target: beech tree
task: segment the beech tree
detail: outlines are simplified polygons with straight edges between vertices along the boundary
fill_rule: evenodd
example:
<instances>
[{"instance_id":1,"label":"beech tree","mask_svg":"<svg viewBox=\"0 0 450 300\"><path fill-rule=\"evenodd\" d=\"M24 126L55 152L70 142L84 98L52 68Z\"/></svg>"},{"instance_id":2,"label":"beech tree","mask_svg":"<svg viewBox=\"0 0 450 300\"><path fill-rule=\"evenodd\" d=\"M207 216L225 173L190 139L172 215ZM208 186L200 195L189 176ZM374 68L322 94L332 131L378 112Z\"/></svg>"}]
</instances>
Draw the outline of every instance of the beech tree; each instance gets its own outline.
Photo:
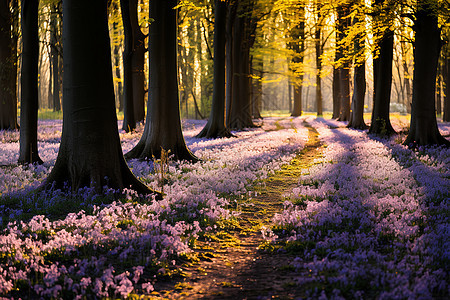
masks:
<instances>
[{"instance_id":1,"label":"beech tree","mask_svg":"<svg viewBox=\"0 0 450 300\"><path fill-rule=\"evenodd\" d=\"M302 95L303 73L303 66L305 47L305 10L304 5L300 3L296 8L296 13L299 17L299 23L292 28L290 33L292 41L290 48L294 51L294 55L292 58L292 64L296 66L295 74L296 72L296 78L293 82L294 89L293 100L293 106L291 116L302 116Z\"/></svg>"},{"instance_id":2,"label":"beech tree","mask_svg":"<svg viewBox=\"0 0 450 300\"><path fill-rule=\"evenodd\" d=\"M11 0L0 0L0 130L9 129L16 129L19 127L17 121L17 97L16 93L17 83L17 41L12 32L13 22L14 21L10 6Z\"/></svg>"},{"instance_id":3,"label":"beech tree","mask_svg":"<svg viewBox=\"0 0 450 300\"><path fill-rule=\"evenodd\" d=\"M145 58L145 36L141 30L138 17L138 0L121 0L122 18L124 27L125 43L125 48L123 56L124 62L124 73L129 71L129 79L125 78L127 75L124 74L124 115L123 129L127 132L136 129L136 123L144 121L145 115L145 76L144 72Z\"/></svg>"},{"instance_id":4,"label":"beech tree","mask_svg":"<svg viewBox=\"0 0 450 300\"><path fill-rule=\"evenodd\" d=\"M38 163L43 163L38 154L37 141L38 105L38 71L39 49L38 20L38 16L39 0L22 0L21 3L22 16L21 20L22 28L22 39L23 43L22 52L21 83L21 98L20 127L20 145L19 158L18 162L21 164Z\"/></svg>"},{"instance_id":5,"label":"beech tree","mask_svg":"<svg viewBox=\"0 0 450 300\"><path fill-rule=\"evenodd\" d=\"M227 55L226 65L227 79L226 83L227 85L227 99L226 103L227 107L227 115L226 120L228 128L239 130L250 127L254 127L251 109L251 95L250 91L251 87L250 68L250 50L254 42L254 33L256 29L256 20L253 15L256 1L252 0L241 1L235 0L230 3L230 11L228 16L227 33L227 53L232 55Z\"/></svg>"},{"instance_id":6,"label":"beech tree","mask_svg":"<svg viewBox=\"0 0 450 300\"><path fill-rule=\"evenodd\" d=\"M369 129L369 133L388 135L395 133L390 121L389 112L390 114L390 103L392 80L393 42L394 44L394 32L390 28L390 24L392 17L388 15L395 8L385 3L385 0L375 0L374 5L374 15L375 33L380 37L378 41L378 55L375 53L373 61L374 79L373 112L372 110L371 124Z\"/></svg>"},{"instance_id":7,"label":"beech tree","mask_svg":"<svg viewBox=\"0 0 450 300\"><path fill-rule=\"evenodd\" d=\"M338 62L337 71L337 81L338 88L339 114L338 121L348 121L350 118L350 63L347 57L348 51L348 47L344 41L347 35L347 31L349 30L350 20L349 16L350 10L349 4L343 3L337 7L337 22L336 26L337 34L336 57Z\"/></svg>"},{"instance_id":8,"label":"beech tree","mask_svg":"<svg viewBox=\"0 0 450 300\"><path fill-rule=\"evenodd\" d=\"M107 15L107 0L63 0L63 11L64 75L63 128L61 142L57 159L54 167L42 187L46 188L51 187L64 188L67 183L74 190L87 186L93 188L100 193L105 186L115 189L131 188L141 194L145 194L153 192L132 174L123 157L117 127L117 122L111 61L111 54ZM156 198L161 198L159 193Z\"/></svg>"},{"instance_id":9,"label":"beech tree","mask_svg":"<svg viewBox=\"0 0 450 300\"><path fill-rule=\"evenodd\" d=\"M438 19L436 7L437 1L418 0L417 4L413 29L415 33L414 46L414 58L413 89L411 119L410 129L404 144L416 146L419 145L429 145L433 144L450 146L450 142L443 137L440 133L437 125L435 99L437 69L441 46L441 32L438 23Z\"/></svg>"},{"instance_id":10,"label":"beech tree","mask_svg":"<svg viewBox=\"0 0 450 300\"><path fill-rule=\"evenodd\" d=\"M209 118L207 123L200 133L196 137L200 138L204 137L208 138L231 137L232 135L228 129L225 122L225 45L226 37L225 33L226 29L227 2L220 0L215 0L214 40L214 45L213 90L212 107Z\"/></svg>"},{"instance_id":11,"label":"beech tree","mask_svg":"<svg viewBox=\"0 0 450 300\"><path fill-rule=\"evenodd\" d=\"M149 15L150 19L154 20L149 27L149 88L146 120L143 134L137 145L129 152L125 156L128 158L151 159L153 157L160 158L162 149L171 153L175 159L184 160L197 161L198 160L187 147L182 132L179 105L179 98L177 78L177 12L174 8L177 4L177 0L150 1L150 11Z\"/></svg>"},{"instance_id":12,"label":"beech tree","mask_svg":"<svg viewBox=\"0 0 450 300\"><path fill-rule=\"evenodd\" d=\"M126 132L130 132L136 129L136 124L134 106L133 70L134 39L134 35L130 15L130 3L138 0L120 0L120 4L121 8L124 31L124 40L123 63L124 76L123 97L123 109L124 113L123 128Z\"/></svg>"},{"instance_id":13,"label":"beech tree","mask_svg":"<svg viewBox=\"0 0 450 300\"><path fill-rule=\"evenodd\" d=\"M366 74L365 61L365 37L366 39L365 28L364 15L361 9L360 3L356 2L352 10L356 11L356 15L353 19L352 26L357 33L353 42L354 68L353 93L352 97L350 117L348 125L349 128L362 129L368 128L364 121L364 101L366 90L366 82L365 78Z\"/></svg>"}]
</instances>

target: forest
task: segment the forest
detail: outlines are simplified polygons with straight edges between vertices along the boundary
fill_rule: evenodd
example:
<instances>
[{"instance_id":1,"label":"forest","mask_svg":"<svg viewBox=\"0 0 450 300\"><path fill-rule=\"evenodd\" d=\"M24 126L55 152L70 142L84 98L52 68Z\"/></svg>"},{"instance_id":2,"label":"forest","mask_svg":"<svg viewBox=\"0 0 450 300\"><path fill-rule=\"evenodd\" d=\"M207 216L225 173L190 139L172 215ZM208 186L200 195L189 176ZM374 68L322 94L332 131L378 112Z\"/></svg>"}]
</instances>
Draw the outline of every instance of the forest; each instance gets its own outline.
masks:
<instances>
[{"instance_id":1,"label":"forest","mask_svg":"<svg viewBox=\"0 0 450 300\"><path fill-rule=\"evenodd\" d=\"M450 167L450 1L437 0L0 0L0 299L447 299L450 295Z\"/></svg>"}]
</instances>

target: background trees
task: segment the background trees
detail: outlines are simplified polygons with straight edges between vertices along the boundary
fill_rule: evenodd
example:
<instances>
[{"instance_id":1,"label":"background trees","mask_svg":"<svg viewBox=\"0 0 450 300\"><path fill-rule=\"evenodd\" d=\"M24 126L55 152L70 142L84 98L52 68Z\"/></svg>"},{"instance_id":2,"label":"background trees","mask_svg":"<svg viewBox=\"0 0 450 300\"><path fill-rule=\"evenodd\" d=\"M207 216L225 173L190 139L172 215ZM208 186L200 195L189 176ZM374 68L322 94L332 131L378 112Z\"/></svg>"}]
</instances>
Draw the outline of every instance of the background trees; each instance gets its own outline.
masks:
<instances>
[{"instance_id":1,"label":"background trees","mask_svg":"<svg viewBox=\"0 0 450 300\"><path fill-rule=\"evenodd\" d=\"M221 110L225 111L226 127L237 130L254 126L252 118L261 116L261 112L277 110L299 115L305 112L315 112L319 115L333 110L333 118L349 121L349 127L365 128L364 113L371 113L370 132L377 134L390 134L394 132L389 120L389 112L405 113L411 110L413 64L424 59L413 55L413 42L417 42L413 25L417 23L417 1L397 1L377 0L372 2L341 0L332 2L315 0L288 1L258 0L222 1L220 10L214 0L185 0L173 3L177 8L176 25L177 71L180 111L181 117L198 118L222 115ZM131 130L144 118L150 63L146 47L149 24L149 0L135 0L121 1L129 6L128 13L124 14L118 0L111 0L107 11L111 38L114 81L119 119L124 117L123 130ZM62 23L61 0L41 0L38 11L39 19L38 94L39 108L58 111L62 102L61 85L63 74L61 32ZM21 33L18 25L20 4L17 0L2 0L0 4L0 36L1 90L0 126L4 129L17 129L18 99L22 100L17 59L23 59ZM437 25L443 45L437 74L439 81L435 88L436 98L435 108L439 117L448 117L448 46L448 3L426 0L437 19ZM225 37L219 40L225 42L225 83L216 84L217 92L225 85L225 104L213 104L213 74L224 67L212 67L217 43L213 40L216 19L226 10ZM122 88L125 83L126 102L122 101Z\"/></svg>"}]
</instances>

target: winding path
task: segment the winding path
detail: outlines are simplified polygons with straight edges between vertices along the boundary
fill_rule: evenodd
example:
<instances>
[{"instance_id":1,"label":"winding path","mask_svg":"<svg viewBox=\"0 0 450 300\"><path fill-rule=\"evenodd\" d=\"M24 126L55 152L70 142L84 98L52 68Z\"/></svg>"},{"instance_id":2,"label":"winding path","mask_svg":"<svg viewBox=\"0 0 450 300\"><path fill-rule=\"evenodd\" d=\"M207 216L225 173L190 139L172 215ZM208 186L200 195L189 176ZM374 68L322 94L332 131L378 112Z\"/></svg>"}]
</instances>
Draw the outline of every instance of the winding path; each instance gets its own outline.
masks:
<instances>
[{"instance_id":1,"label":"winding path","mask_svg":"<svg viewBox=\"0 0 450 300\"><path fill-rule=\"evenodd\" d=\"M289 265L294 256L285 252L272 253L258 250L259 246L264 242L261 232L262 226L270 227L271 220L275 213L282 211L284 199L282 194L293 189L298 183L298 179L303 169L307 168L313 164L315 159L321 156L322 150L318 132L304 120L304 125L309 131L308 141L305 146L289 164L284 166L261 185L254 185L252 190L256 195L249 199L250 205L242 205L238 208L241 212L239 223L233 231L226 229L220 237L212 241L206 242L198 242L196 249L200 261L181 267L187 276L177 282L173 281L165 282L160 281L155 284L156 291L152 296L162 299L290 299L301 297L303 293L294 282L294 271Z\"/></svg>"}]
</instances>

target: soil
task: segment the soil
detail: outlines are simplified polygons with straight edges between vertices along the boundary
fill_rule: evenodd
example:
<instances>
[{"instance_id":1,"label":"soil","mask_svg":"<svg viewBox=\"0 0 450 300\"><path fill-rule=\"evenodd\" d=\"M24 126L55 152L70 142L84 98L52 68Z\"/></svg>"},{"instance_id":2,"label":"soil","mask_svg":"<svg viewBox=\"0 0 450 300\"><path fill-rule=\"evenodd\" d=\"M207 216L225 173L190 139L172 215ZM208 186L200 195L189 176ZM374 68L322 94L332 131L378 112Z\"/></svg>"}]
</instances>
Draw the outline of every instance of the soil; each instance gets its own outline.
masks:
<instances>
[{"instance_id":1,"label":"soil","mask_svg":"<svg viewBox=\"0 0 450 300\"><path fill-rule=\"evenodd\" d=\"M304 125L309 129L309 138L306 145L289 164L264 181L264 184L255 184L252 190L258 194L250 198L251 205L243 205L238 208L241 212L238 227L230 232L228 228L220 238L198 242L195 250L199 261L181 266L184 276L167 281L158 281L155 285L155 291L150 298L158 299L294 299L303 297L304 293L296 283L295 278L299 276L289 264L296 256L285 251L263 251L258 248L264 241L261 232L262 225L271 228L271 220L275 213L282 211L284 199L283 194L292 190L298 183L298 179L302 170L314 164L314 160L321 156L322 145L318 137L318 132L305 121Z\"/></svg>"}]
</instances>

